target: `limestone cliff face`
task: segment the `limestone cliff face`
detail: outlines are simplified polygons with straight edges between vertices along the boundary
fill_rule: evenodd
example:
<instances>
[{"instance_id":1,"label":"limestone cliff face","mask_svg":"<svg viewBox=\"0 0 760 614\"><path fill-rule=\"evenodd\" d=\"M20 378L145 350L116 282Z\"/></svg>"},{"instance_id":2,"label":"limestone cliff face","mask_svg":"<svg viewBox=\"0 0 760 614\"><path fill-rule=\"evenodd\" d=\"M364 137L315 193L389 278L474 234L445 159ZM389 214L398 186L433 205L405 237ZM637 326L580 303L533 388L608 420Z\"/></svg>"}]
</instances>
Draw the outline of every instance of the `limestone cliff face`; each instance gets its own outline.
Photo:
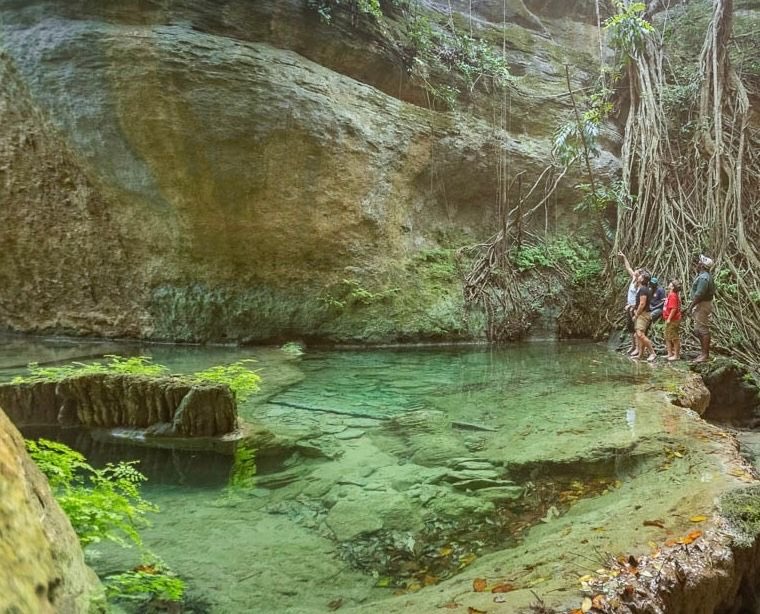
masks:
<instances>
[{"instance_id":1,"label":"limestone cliff face","mask_svg":"<svg viewBox=\"0 0 760 614\"><path fill-rule=\"evenodd\" d=\"M523 172L526 185L540 175L550 157L551 133L569 114L563 62L572 63L575 87L593 71L597 49L588 15L579 10L577 20L552 18L561 13L552 3L509 1L505 20L501 2L459 3L454 8L484 36L508 36L508 57L513 73L524 76L510 95L507 134L494 125L494 96L473 91L467 113L430 110L424 89L410 79L402 51L383 45L382 38L339 21L326 25L300 0L273 2L186 0L166 3L147 0L119 3L0 0L0 326L24 332L59 332L191 341L260 340L301 336L343 340L374 340L470 337L478 333L463 315L459 286L451 268L427 266L437 250L479 240L493 233L500 161L506 161L510 178ZM555 224L579 177L567 177L549 208L540 212L541 224ZM610 176L617 166L614 157L607 153L597 160L599 174Z\"/></svg>"},{"instance_id":2,"label":"limestone cliff face","mask_svg":"<svg viewBox=\"0 0 760 614\"><path fill-rule=\"evenodd\" d=\"M68 520L52 496L47 482L26 452L22 437L0 409L0 519L0 524L3 528L0 538L0 611L68 614L100 611L97 600L102 604L102 589L93 571L85 565L79 542Z\"/></svg>"}]
</instances>

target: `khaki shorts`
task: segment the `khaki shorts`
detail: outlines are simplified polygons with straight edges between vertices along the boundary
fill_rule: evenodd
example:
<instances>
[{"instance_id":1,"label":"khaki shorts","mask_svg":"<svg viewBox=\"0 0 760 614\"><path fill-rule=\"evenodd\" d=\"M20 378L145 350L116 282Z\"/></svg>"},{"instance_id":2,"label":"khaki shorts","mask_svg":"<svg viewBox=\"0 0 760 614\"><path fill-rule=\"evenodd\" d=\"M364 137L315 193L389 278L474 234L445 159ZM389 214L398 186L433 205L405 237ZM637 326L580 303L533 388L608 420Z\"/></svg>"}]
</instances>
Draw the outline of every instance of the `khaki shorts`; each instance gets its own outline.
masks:
<instances>
[{"instance_id":1,"label":"khaki shorts","mask_svg":"<svg viewBox=\"0 0 760 614\"><path fill-rule=\"evenodd\" d=\"M678 341L680 338L680 328L681 320L675 320L673 321L665 323L664 336L664 340L669 342Z\"/></svg>"},{"instance_id":2,"label":"khaki shorts","mask_svg":"<svg viewBox=\"0 0 760 614\"><path fill-rule=\"evenodd\" d=\"M709 317L712 312L712 301L704 301L696 304L693 311L694 329L695 333L700 334L709 334Z\"/></svg>"},{"instance_id":3,"label":"khaki shorts","mask_svg":"<svg viewBox=\"0 0 760 614\"><path fill-rule=\"evenodd\" d=\"M635 325L635 332L641 332L645 334L651 322L651 312L643 312L636 318Z\"/></svg>"}]
</instances>

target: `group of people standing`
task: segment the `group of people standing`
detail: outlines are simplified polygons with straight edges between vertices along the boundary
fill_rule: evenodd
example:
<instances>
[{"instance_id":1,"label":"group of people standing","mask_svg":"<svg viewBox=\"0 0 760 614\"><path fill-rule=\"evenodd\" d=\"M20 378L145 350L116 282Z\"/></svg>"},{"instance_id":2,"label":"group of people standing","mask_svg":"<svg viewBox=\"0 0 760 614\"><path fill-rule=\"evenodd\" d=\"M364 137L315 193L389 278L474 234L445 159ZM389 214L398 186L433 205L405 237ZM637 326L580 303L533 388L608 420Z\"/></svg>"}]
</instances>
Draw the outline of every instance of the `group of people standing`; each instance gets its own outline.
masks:
<instances>
[{"instance_id":1,"label":"group of people standing","mask_svg":"<svg viewBox=\"0 0 760 614\"><path fill-rule=\"evenodd\" d=\"M649 362L655 362L657 355L648 334L651 325L659 319L665 320L664 337L668 360L673 361L681 359L680 325L683 313L692 316L694 323L694 332L700 342L701 352L694 362L703 362L709 360L710 340L709 317L712 312L712 302L715 292L714 282L710 271L713 265L713 260L701 254L696 261L697 275L691 288L690 302L686 308L682 309L681 293L682 287L680 280L673 279L668 283L667 293L660 286L659 279L643 268L633 269L625 255L621 251L619 255L631 277L627 298L626 311L629 332L634 333L633 342L629 355L634 359L645 359Z\"/></svg>"}]
</instances>

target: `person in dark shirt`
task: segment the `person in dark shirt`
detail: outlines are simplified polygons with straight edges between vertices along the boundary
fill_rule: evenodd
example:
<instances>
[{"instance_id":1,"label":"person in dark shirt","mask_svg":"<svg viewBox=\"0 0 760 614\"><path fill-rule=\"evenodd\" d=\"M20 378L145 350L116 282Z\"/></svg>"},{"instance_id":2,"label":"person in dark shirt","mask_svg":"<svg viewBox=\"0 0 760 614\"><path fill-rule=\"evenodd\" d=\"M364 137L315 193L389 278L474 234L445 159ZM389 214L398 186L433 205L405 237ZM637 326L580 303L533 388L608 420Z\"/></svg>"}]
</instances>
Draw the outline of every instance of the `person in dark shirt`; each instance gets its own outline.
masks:
<instances>
[{"instance_id":1,"label":"person in dark shirt","mask_svg":"<svg viewBox=\"0 0 760 614\"><path fill-rule=\"evenodd\" d=\"M651 319L653 324L661 318L663 311L666 295L665 290L659 286L659 281L657 277L653 276L650 281L650 288L652 291L652 296L650 306Z\"/></svg>"},{"instance_id":2,"label":"person in dark shirt","mask_svg":"<svg viewBox=\"0 0 760 614\"><path fill-rule=\"evenodd\" d=\"M646 333L651 323L651 317L650 308L652 296L652 291L649 286L651 278L648 272L640 273L639 280L639 287L636 294L636 310L634 315L635 331L638 343L638 352L633 355L634 358L643 358L648 353L648 361L653 362L657 357L650 339L647 337Z\"/></svg>"},{"instance_id":3,"label":"person in dark shirt","mask_svg":"<svg viewBox=\"0 0 760 614\"><path fill-rule=\"evenodd\" d=\"M714 262L706 256L699 255L696 265L698 275L694 280L691 291L691 302L686 312L691 315L694 321L694 332L700 341L701 351L694 363L706 362L709 358L710 343L711 339L709 325L709 318L712 311L712 302L715 292L715 285L710 271Z\"/></svg>"}]
</instances>

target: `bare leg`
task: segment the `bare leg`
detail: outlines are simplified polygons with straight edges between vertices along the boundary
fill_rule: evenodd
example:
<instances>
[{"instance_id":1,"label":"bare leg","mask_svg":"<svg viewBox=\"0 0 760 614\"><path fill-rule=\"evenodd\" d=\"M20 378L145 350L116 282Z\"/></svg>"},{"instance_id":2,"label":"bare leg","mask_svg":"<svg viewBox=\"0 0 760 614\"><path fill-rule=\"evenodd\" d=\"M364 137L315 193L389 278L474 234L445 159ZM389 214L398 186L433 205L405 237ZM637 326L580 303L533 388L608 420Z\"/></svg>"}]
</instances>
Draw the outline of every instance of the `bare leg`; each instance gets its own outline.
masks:
<instances>
[{"instance_id":1,"label":"bare leg","mask_svg":"<svg viewBox=\"0 0 760 614\"><path fill-rule=\"evenodd\" d=\"M680 357L680 339L677 339L673 341L674 354L674 359L679 361Z\"/></svg>"}]
</instances>

